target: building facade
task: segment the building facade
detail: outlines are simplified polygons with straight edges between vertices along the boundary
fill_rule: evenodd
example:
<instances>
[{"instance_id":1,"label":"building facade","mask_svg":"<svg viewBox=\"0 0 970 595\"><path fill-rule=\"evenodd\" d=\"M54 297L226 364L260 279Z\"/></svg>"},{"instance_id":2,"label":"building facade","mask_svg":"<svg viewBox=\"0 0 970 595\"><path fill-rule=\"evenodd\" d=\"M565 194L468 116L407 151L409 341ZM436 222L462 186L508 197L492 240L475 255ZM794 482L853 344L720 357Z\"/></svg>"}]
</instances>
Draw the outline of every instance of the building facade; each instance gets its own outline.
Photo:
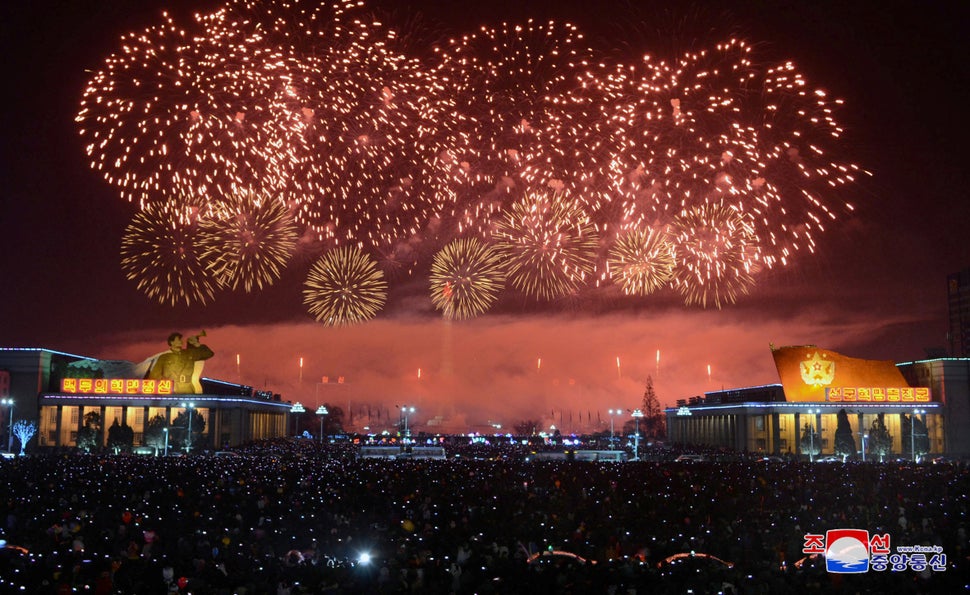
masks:
<instances>
[{"instance_id":1,"label":"building facade","mask_svg":"<svg viewBox=\"0 0 970 595\"><path fill-rule=\"evenodd\" d=\"M947 293L949 320L948 338L949 342L949 356L954 357L970 357L970 268L947 276Z\"/></svg>"},{"instance_id":2,"label":"building facade","mask_svg":"<svg viewBox=\"0 0 970 595\"><path fill-rule=\"evenodd\" d=\"M282 401L280 395L256 390L248 386L204 378L200 381L201 393L178 394L171 391L171 384L131 377L129 362L112 362L40 348L0 348L0 369L8 379L10 406L2 408L4 445L11 446L10 429L12 419L24 419L37 423L37 434L31 447L77 447L79 435L88 427L96 425L96 443L105 447L113 424L130 429L135 447L149 445L146 430L163 428L172 445L188 444L187 435L195 436L191 443L195 448L215 449L242 444L248 441L286 436L291 405Z\"/></svg>"},{"instance_id":3,"label":"building facade","mask_svg":"<svg viewBox=\"0 0 970 595\"><path fill-rule=\"evenodd\" d=\"M896 364L892 362L854 359L812 345L771 349L781 382L777 384L711 392L678 402L676 407L666 409L668 441L676 445L712 447L769 455L808 456L808 452L820 451L820 455L835 454L836 432L842 415L854 442L856 457L863 458L881 457L911 458L913 453L970 457L970 359L944 359ZM873 443L877 434L886 445Z\"/></svg>"}]
</instances>

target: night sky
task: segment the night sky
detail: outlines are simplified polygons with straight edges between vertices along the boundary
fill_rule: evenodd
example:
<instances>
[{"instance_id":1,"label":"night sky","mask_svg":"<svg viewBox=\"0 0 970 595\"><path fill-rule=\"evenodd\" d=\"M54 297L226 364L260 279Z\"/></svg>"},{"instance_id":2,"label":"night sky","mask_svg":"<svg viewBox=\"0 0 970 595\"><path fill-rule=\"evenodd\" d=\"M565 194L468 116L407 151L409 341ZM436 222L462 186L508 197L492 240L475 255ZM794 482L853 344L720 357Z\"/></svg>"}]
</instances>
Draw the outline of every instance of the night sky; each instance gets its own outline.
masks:
<instances>
[{"instance_id":1,"label":"night sky","mask_svg":"<svg viewBox=\"0 0 970 595\"><path fill-rule=\"evenodd\" d=\"M314 322L304 311L300 291L307 266L293 266L273 288L255 293L224 293L207 307L175 308L150 303L124 276L119 265L120 240L134 210L89 167L74 120L87 78L115 48L120 35L158 23L162 2L103 1L6 2L0 10L5 75L0 210L0 346L47 348L108 359L140 360L164 348L169 331L194 333L204 328L216 356L207 364L206 375L267 388L312 405L325 401L351 406L414 403L429 417L439 415L453 425L551 418L558 424L562 413L593 420L608 408L637 406L648 374L664 404L709 390L777 382L768 345L815 344L853 357L910 361L946 346L946 275L970 266L967 149L970 84L965 2L742 2L720 9L684 8L681 13L660 3L598 2L595 10L564 7L560 2L463 4L423 1L411 12L395 9L388 17L435 35L530 17L565 19L579 26L595 46L614 39L613 53L672 55L673 50L710 46L736 31L770 58L793 60L810 82L844 99L842 156L873 174L839 190L857 213L829 224L815 254L799 253L790 265L760 275L750 295L718 311L685 306L676 294L645 300L578 299L546 308L512 302L472 321L447 324L432 309L421 277L393 287L387 307L375 322L334 330ZM180 20L216 4L177 2L173 12ZM323 375L347 379L343 386L319 383Z\"/></svg>"}]
</instances>

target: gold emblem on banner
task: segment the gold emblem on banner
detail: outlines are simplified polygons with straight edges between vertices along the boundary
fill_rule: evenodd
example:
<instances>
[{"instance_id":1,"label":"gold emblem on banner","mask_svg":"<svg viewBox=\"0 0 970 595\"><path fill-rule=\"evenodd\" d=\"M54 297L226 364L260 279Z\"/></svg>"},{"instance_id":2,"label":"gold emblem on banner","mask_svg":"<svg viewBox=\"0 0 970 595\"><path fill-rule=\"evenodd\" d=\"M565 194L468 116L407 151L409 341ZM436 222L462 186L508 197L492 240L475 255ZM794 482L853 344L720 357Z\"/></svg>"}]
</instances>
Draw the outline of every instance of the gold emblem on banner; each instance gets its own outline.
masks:
<instances>
[{"instance_id":1,"label":"gold emblem on banner","mask_svg":"<svg viewBox=\"0 0 970 595\"><path fill-rule=\"evenodd\" d=\"M821 357L817 351L808 359L800 362L801 379L807 384L816 387L829 385L833 382L835 374L835 362Z\"/></svg>"}]
</instances>

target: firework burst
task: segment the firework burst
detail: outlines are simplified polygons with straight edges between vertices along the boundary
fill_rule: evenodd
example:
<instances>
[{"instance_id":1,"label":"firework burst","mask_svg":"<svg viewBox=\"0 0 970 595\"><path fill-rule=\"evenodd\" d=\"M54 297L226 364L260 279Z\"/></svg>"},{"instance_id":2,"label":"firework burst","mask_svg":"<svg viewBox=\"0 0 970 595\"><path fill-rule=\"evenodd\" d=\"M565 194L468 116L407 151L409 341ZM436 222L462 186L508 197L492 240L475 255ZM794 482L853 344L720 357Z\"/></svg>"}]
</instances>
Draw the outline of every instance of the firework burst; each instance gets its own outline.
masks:
<instances>
[{"instance_id":1,"label":"firework burst","mask_svg":"<svg viewBox=\"0 0 970 595\"><path fill-rule=\"evenodd\" d=\"M669 284L672 278L675 261L673 247L666 231L662 229L635 229L620 235L609 250L608 267L611 276L620 286L626 295L646 296Z\"/></svg>"},{"instance_id":2,"label":"firework burst","mask_svg":"<svg viewBox=\"0 0 970 595\"><path fill-rule=\"evenodd\" d=\"M77 118L92 166L127 199L143 206L155 201L168 202L171 195L191 196L202 202L254 188L275 190L289 177L301 147L300 117L279 108L285 97L283 58L274 50L260 46L258 38L214 34L207 29L215 17L198 17L187 32L166 15L163 24L122 38L122 50L108 58L86 87Z\"/></svg>"},{"instance_id":3,"label":"firework burst","mask_svg":"<svg viewBox=\"0 0 970 595\"><path fill-rule=\"evenodd\" d=\"M136 283L137 288L153 301L170 306L205 304L213 299L218 283L203 255L201 244L202 232L198 223L184 220L177 208L157 204L146 208L136 214L123 235L121 247L121 267L127 278Z\"/></svg>"},{"instance_id":4,"label":"firework burst","mask_svg":"<svg viewBox=\"0 0 970 595\"><path fill-rule=\"evenodd\" d=\"M803 248L814 249L814 235L839 213L853 210L850 204L826 205L819 187L835 188L853 180L858 167L826 159L826 149L842 132L833 115L838 101L830 101L824 91L812 89L791 63L766 68L753 62L753 47L740 40L731 40L708 50L688 53L672 64L647 57L633 66L619 66L596 80L614 100L605 105L603 114L613 131L612 188L620 199L611 206L613 223L631 227L669 220L680 213L708 203L726 201L749 215L750 227L759 240L763 264L787 263L793 251Z\"/></svg>"},{"instance_id":5,"label":"firework burst","mask_svg":"<svg viewBox=\"0 0 970 595\"><path fill-rule=\"evenodd\" d=\"M598 238L594 228L580 205L559 193L533 193L513 204L498 223L493 237L496 247L507 261L509 285L529 296L541 300L552 300L578 291L593 271Z\"/></svg>"},{"instance_id":6,"label":"firework burst","mask_svg":"<svg viewBox=\"0 0 970 595\"><path fill-rule=\"evenodd\" d=\"M672 282L690 304L721 307L747 292L760 268L787 265L798 251L814 252L819 234L853 207L837 195L863 171L837 157L842 130L835 116L841 102L809 84L791 62L760 64L750 43L734 39L666 60L647 56L624 65L595 54L576 25L549 21L487 27L440 42L422 62L410 50L408 38L367 12L360 0L227 0L222 7L179 25L166 14L158 25L128 35L89 79L76 119L92 169L147 213L126 232L123 260L126 273L153 299L164 303L204 303L212 298L214 273L229 287L255 291L277 280L293 247L300 254L353 245L358 252L331 252L321 269L336 271L367 252L404 277L424 268L433 254L444 284L431 290L439 300L449 291L453 302L434 302L449 318L469 317L492 298L473 281L468 295L457 300L456 259L473 266L473 246L448 242L473 235L502 252L510 285L533 299L553 300L590 286L597 256L606 257L595 286L609 275L630 295L645 296L660 288L669 274L671 245L677 262ZM365 295L349 291L345 310L334 296L307 299L314 317L339 324L373 315ZM137 256L176 247L201 270L181 279L159 277ZM617 239L608 254L597 245L597 237ZM145 235L149 228L160 234L154 247ZM200 237L200 221L212 238Z\"/></svg>"},{"instance_id":7,"label":"firework burst","mask_svg":"<svg viewBox=\"0 0 970 595\"><path fill-rule=\"evenodd\" d=\"M201 239L200 246L209 269L217 276L222 286L235 290L240 287L247 292L271 286L281 275L295 251L298 238L298 229L286 207L279 201L267 196L258 197L247 194L225 202L216 208L221 217L202 222L205 233Z\"/></svg>"},{"instance_id":8,"label":"firework burst","mask_svg":"<svg viewBox=\"0 0 970 595\"><path fill-rule=\"evenodd\" d=\"M371 319L384 307L387 297L387 284L375 261L356 246L342 246L329 251L313 265L304 284L304 302L310 314L318 321L330 326L354 324Z\"/></svg>"},{"instance_id":9,"label":"firework burst","mask_svg":"<svg viewBox=\"0 0 970 595\"><path fill-rule=\"evenodd\" d=\"M706 308L711 305L719 309L724 305L735 303L739 296L747 293L753 284L752 263L757 263L757 240L753 232L750 218L733 207L720 203L713 203L692 208L675 219L670 233L676 261L674 272L673 285L683 295L686 305L695 304Z\"/></svg>"},{"instance_id":10,"label":"firework burst","mask_svg":"<svg viewBox=\"0 0 970 595\"><path fill-rule=\"evenodd\" d=\"M435 256L431 268L430 281L431 299L436 309L442 311L445 317L451 319L465 319L477 316L485 312L493 305L504 286L505 278L505 269L500 252L475 238L462 238L449 243Z\"/></svg>"},{"instance_id":11,"label":"firework burst","mask_svg":"<svg viewBox=\"0 0 970 595\"><path fill-rule=\"evenodd\" d=\"M456 38L436 50L439 63L435 74L452 90L456 108L462 116L461 124L443 144L452 164L451 179L464 200L460 201L460 225L479 231L486 229L492 217L525 188L574 189L602 170L606 155L599 121L594 118L594 101L582 94L581 74L593 57L578 28L567 23L529 21L521 25L504 24L497 28L482 27L477 33Z\"/></svg>"}]
</instances>

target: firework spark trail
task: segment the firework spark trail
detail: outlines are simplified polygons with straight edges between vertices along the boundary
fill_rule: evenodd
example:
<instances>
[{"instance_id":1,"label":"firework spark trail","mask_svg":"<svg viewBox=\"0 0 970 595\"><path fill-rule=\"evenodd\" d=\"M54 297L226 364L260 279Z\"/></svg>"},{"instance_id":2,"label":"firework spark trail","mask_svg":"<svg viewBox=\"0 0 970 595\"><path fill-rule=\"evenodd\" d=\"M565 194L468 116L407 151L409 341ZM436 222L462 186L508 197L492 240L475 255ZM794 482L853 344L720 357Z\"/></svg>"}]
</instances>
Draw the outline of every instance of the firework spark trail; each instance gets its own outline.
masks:
<instances>
[{"instance_id":1,"label":"firework spark trail","mask_svg":"<svg viewBox=\"0 0 970 595\"><path fill-rule=\"evenodd\" d=\"M329 326L339 326L359 323L373 318L385 305L387 298L387 284L375 261L355 246L342 246L327 252L313 266L304 284L304 303L312 317Z\"/></svg>"},{"instance_id":2,"label":"firework spark trail","mask_svg":"<svg viewBox=\"0 0 970 595\"><path fill-rule=\"evenodd\" d=\"M475 238L460 238L446 245L434 258L429 279L432 303L448 319L466 319L475 317L485 312L494 304L503 288L506 276L504 263L499 251Z\"/></svg>"},{"instance_id":3,"label":"firework spark trail","mask_svg":"<svg viewBox=\"0 0 970 595\"><path fill-rule=\"evenodd\" d=\"M205 304L212 301L219 284L203 255L201 244L202 231L196 222L185 222L175 211L177 207L155 203L136 213L123 235L121 247L121 267L127 278L135 282L137 289L156 302L172 306L183 304L187 306Z\"/></svg>"}]
</instances>

